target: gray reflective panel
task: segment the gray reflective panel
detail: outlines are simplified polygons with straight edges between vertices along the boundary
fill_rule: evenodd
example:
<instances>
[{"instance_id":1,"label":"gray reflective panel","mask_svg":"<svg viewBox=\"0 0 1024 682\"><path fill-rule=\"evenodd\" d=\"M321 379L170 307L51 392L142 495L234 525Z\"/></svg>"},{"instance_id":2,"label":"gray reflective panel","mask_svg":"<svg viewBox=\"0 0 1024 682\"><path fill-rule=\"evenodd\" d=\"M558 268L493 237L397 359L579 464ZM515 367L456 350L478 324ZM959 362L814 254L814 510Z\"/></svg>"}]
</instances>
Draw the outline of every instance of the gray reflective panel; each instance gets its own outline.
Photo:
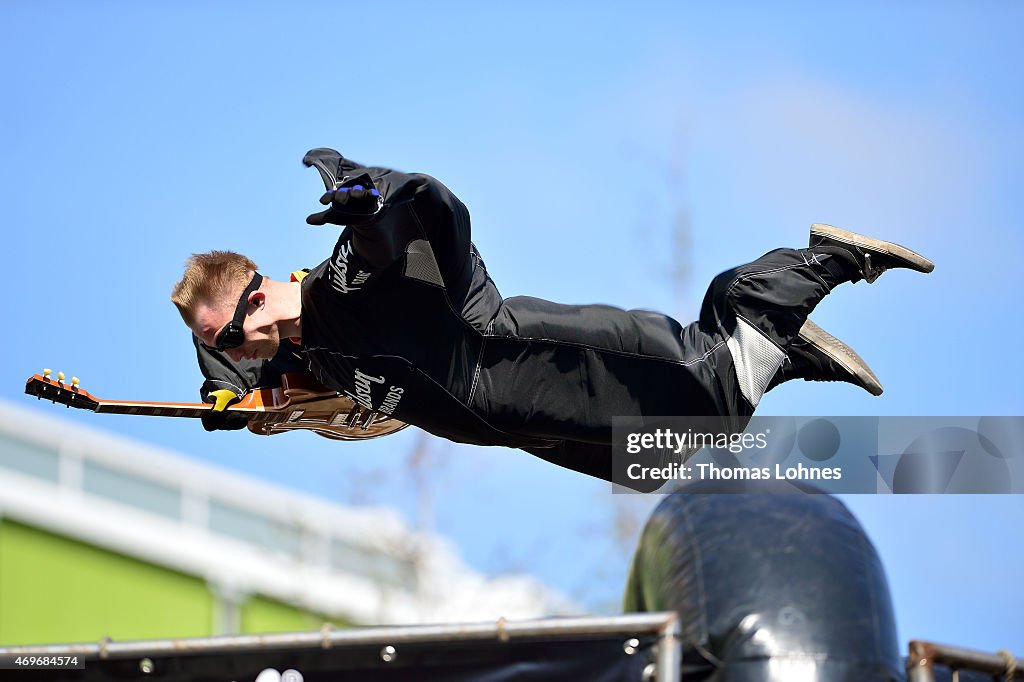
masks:
<instances>
[{"instance_id":1,"label":"gray reflective panel","mask_svg":"<svg viewBox=\"0 0 1024 682\"><path fill-rule=\"evenodd\" d=\"M408 243L406 251L406 262L404 270L405 276L438 286L443 287L444 283L432 248L427 240L420 239Z\"/></svg>"},{"instance_id":2,"label":"gray reflective panel","mask_svg":"<svg viewBox=\"0 0 1024 682\"><path fill-rule=\"evenodd\" d=\"M736 374L742 394L753 407L757 406L770 380L782 365L786 357L786 353L760 331L745 319L738 317L735 330L727 340L727 346L733 358Z\"/></svg>"}]
</instances>

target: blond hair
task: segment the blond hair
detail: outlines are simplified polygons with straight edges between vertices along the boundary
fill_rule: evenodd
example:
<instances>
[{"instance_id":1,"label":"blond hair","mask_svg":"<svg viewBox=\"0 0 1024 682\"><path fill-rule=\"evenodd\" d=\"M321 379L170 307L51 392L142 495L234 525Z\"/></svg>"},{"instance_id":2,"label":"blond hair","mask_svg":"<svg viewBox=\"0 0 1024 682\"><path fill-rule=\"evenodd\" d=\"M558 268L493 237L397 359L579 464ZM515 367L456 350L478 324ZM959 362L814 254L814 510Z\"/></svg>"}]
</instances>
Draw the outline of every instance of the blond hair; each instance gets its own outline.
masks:
<instances>
[{"instance_id":1,"label":"blond hair","mask_svg":"<svg viewBox=\"0 0 1024 682\"><path fill-rule=\"evenodd\" d=\"M200 305L218 306L233 303L232 296L240 292L249 283L253 272L259 268L252 260L245 256L231 251L212 251L204 254L193 254L185 263L185 271L181 280L175 284L170 297L187 325L192 327L195 313Z\"/></svg>"}]
</instances>

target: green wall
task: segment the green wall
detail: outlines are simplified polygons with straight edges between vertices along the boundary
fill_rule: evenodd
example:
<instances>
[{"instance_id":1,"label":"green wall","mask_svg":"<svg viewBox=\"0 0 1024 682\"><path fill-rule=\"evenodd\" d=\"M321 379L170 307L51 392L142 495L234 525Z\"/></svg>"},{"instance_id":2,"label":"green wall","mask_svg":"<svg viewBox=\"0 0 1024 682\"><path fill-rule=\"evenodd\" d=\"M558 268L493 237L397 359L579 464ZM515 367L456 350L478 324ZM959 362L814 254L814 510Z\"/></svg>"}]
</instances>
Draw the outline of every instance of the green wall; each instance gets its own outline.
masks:
<instances>
[{"instance_id":1,"label":"green wall","mask_svg":"<svg viewBox=\"0 0 1024 682\"><path fill-rule=\"evenodd\" d=\"M106 636L120 641L211 635L218 603L204 580L5 519L0 519L0 645L96 641ZM261 596L253 596L240 606L240 629L242 633L316 630L326 618Z\"/></svg>"},{"instance_id":2,"label":"green wall","mask_svg":"<svg viewBox=\"0 0 1024 682\"><path fill-rule=\"evenodd\" d=\"M244 633L287 632L300 632L320 629L326 621L337 627L341 625L338 620L302 611L278 601L257 595L247 600L241 609L240 620L240 631Z\"/></svg>"}]
</instances>

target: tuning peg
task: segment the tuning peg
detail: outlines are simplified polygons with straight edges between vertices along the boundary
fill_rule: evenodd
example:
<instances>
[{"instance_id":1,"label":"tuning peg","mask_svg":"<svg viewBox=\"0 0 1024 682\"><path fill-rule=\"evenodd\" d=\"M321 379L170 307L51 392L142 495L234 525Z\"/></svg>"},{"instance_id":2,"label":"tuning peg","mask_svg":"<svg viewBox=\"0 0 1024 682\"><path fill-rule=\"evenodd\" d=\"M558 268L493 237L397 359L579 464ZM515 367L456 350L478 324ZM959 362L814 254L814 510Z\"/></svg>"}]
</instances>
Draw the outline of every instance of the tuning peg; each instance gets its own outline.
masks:
<instances>
[{"instance_id":1,"label":"tuning peg","mask_svg":"<svg viewBox=\"0 0 1024 682\"><path fill-rule=\"evenodd\" d=\"M71 380L72 385L76 390L80 384L80 380L77 376L73 376Z\"/></svg>"},{"instance_id":2,"label":"tuning peg","mask_svg":"<svg viewBox=\"0 0 1024 682\"><path fill-rule=\"evenodd\" d=\"M65 374L61 371L59 372L58 373L58 381L62 383L65 378Z\"/></svg>"},{"instance_id":3,"label":"tuning peg","mask_svg":"<svg viewBox=\"0 0 1024 682\"><path fill-rule=\"evenodd\" d=\"M45 380L49 380L50 375L52 374L52 369L46 368L44 369L43 370L43 376Z\"/></svg>"}]
</instances>

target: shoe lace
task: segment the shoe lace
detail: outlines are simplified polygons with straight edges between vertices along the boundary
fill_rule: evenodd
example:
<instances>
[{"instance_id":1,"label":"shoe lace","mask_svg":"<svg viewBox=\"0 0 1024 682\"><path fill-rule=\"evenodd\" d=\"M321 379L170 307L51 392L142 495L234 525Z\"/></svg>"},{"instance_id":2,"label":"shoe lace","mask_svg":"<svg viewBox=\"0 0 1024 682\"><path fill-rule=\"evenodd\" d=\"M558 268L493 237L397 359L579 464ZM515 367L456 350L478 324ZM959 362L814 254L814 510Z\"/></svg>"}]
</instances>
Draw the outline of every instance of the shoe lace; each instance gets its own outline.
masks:
<instances>
[{"instance_id":1,"label":"shoe lace","mask_svg":"<svg viewBox=\"0 0 1024 682\"><path fill-rule=\"evenodd\" d=\"M873 283L887 268L883 265L876 265L872 263L870 252L864 252L864 257L863 276L867 283Z\"/></svg>"}]
</instances>

